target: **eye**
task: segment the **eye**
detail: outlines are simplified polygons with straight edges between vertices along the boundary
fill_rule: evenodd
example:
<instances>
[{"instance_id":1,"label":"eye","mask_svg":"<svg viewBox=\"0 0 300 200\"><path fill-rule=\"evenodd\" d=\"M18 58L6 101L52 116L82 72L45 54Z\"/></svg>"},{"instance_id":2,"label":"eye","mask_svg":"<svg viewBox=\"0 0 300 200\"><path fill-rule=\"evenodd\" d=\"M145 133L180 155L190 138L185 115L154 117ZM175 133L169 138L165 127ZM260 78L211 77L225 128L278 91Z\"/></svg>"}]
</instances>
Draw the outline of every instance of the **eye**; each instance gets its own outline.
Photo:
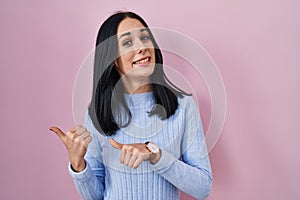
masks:
<instances>
[{"instance_id":1,"label":"eye","mask_svg":"<svg viewBox=\"0 0 300 200\"><path fill-rule=\"evenodd\" d=\"M131 40L127 40L123 42L122 45L125 46L129 46L133 43L132 42Z\"/></svg>"},{"instance_id":2,"label":"eye","mask_svg":"<svg viewBox=\"0 0 300 200\"><path fill-rule=\"evenodd\" d=\"M150 37L148 36L142 36L141 39L142 41L146 41L150 39Z\"/></svg>"}]
</instances>

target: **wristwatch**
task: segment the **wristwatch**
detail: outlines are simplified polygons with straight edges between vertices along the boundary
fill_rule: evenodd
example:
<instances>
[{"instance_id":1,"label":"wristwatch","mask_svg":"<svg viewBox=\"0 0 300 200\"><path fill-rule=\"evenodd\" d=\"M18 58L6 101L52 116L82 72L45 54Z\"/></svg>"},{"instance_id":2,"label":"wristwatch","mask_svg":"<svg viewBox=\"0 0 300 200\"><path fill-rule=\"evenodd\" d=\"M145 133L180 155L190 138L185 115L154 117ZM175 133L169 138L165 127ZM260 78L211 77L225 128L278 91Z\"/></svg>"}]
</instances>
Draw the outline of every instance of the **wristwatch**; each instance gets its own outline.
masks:
<instances>
[{"instance_id":1,"label":"wristwatch","mask_svg":"<svg viewBox=\"0 0 300 200\"><path fill-rule=\"evenodd\" d=\"M159 152L159 148L155 143L151 142L147 141L149 142L145 142L147 148L150 152L154 153L158 153Z\"/></svg>"}]
</instances>

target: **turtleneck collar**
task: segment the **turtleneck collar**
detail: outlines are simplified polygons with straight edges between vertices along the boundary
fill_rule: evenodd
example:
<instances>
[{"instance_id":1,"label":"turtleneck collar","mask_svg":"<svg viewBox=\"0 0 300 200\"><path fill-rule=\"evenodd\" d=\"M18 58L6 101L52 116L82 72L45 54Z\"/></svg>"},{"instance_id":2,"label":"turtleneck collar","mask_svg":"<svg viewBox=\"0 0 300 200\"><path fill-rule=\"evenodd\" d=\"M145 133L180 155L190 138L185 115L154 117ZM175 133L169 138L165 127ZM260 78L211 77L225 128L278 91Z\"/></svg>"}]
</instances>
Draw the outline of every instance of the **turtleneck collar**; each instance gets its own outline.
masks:
<instances>
[{"instance_id":1,"label":"turtleneck collar","mask_svg":"<svg viewBox=\"0 0 300 200\"><path fill-rule=\"evenodd\" d=\"M152 92L139 93L135 94L131 94L125 93L124 96L125 100L127 104L130 109L139 108L141 107L150 108L155 104L155 100L153 92L151 91Z\"/></svg>"}]
</instances>

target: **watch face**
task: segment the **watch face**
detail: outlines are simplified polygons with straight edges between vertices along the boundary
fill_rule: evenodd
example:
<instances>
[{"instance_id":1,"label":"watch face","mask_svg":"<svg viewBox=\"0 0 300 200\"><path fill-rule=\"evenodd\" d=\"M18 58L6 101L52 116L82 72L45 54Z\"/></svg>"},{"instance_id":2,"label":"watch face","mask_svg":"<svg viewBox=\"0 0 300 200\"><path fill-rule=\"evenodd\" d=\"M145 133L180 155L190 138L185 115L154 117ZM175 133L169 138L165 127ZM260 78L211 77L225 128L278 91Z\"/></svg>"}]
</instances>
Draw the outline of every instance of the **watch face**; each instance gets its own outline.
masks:
<instances>
[{"instance_id":1,"label":"watch face","mask_svg":"<svg viewBox=\"0 0 300 200\"><path fill-rule=\"evenodd\" d=\"M150 141L147 145L147 146L152 153L158 153L159 151L159 149L157 145L151 142Z\"/></svg>"}]
</instances>

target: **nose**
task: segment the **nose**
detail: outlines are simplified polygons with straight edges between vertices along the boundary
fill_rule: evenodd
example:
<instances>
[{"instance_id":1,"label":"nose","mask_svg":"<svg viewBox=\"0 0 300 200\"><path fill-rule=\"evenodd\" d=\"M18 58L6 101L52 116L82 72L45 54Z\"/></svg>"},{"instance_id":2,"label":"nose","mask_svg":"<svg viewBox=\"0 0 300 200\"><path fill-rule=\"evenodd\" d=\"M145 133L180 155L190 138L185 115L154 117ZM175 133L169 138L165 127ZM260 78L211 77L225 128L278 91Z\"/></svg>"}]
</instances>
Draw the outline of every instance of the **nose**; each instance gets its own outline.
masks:
<instances>
[{"instance_id":1,"label":"nose","mask_svg":"<svg viewBox=\"0 0 300 200\"><path fill-rule=\"evenodd\" d=\"M137 41L135 44L135 48L137 53L140 54L144 53L146 51L147 47L146 48L145 43L144 45L142 41Z\"/></svg>"},{"instance_id":2,"label":"nose","mask_svg":"<svg viewBox=\"0 0 300 200\"><path fill-rule=\"evenodd\" d=\"M144 51L144 49L138 49L137 52L138 54L142 54Z\"/></svg>"}]
</instances>

